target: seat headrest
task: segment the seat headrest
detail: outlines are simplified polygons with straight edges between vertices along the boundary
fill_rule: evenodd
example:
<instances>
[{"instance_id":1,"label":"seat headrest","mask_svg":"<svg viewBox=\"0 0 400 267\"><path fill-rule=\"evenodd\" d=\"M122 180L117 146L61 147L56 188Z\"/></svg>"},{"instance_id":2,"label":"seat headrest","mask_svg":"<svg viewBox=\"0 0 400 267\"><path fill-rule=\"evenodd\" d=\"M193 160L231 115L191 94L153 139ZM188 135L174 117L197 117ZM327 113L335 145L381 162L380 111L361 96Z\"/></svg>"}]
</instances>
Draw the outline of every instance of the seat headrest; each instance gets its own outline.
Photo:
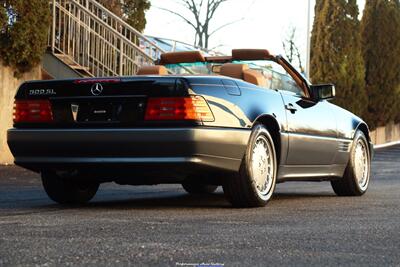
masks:
<instances>
[{"instance_id":1,"label":"seat headrest","mask_svg":"<svg viewBox=\"0 0 400 267\"><path fill-rule=\"evenodd\" d=\"M244 71L249 69L249 66L246 64L240 64L228 63L222 65L220 71L220 75L226 76L238 79L243 79L244 77Z\"/></svg>"},{"instance_id":2,"label":"seat headrest","mask_svg":"<svg viewBox=\"0 0 400 267\"><path fill-rule=\"evenodd\" d=\"M154 66L145 66L141 67L137 73L137 75L168 75L168 71L166 67L165 66L161 66L158 65Z\"/></svg>"},{"instance_id":3,"label":"seat headrest","mask_svg":"<svg viewBox=\"0 0 400 267\"><path fill-rule=\"evenodd\" d=\"M235 60L268 60L272 58L274 58L273 57L268 50L264 49L236 49L232 50L232 59Z\"/></svg>"},{"instance_id":4,"label":"seat headrest","mask_svg":"<svg viewBox=\"0 0 400 267\"><path fill-rule=\"evenodd\" d=\"M182 52L173 52L165 53L161 55L160 63L161 65L170 64L189 63L202 62L206 62L205 58L200 51L186 51Z\"/></svg>"}]
</instances>

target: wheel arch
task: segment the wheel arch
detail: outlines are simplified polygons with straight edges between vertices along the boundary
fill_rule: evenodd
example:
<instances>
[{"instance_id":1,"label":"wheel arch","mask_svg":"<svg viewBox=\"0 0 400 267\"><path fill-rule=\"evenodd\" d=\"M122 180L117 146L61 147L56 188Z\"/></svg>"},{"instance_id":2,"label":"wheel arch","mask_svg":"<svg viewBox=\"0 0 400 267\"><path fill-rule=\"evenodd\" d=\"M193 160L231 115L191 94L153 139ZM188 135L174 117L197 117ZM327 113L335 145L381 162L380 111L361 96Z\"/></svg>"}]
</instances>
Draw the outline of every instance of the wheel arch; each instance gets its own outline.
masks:
<instances>
[{"instance_id":1,"label":"wheel arch","mask_svg":"<svg viewBox=\"0 0 400 267\"><path fill-rule=\"evenodd\" d=\"M262 115L256 119L253 125L255 125L259 123L265 126L271 135L272 138L274 142L278 164L278 166L281 161L281 151L282 147L281 140L281 128L276 118L270 115Z\"/></svg>"},{"instance_id":2,"label":"wheel arch","mask_svg":"<svg viewBox=\"0 0 400 267\"><path fill-rule=\"evenodd\" d=\"M370 131L366 123L362 122L360 122L356 128L354 132L353 137L353 139L357 131L359 131L359 130L363 132L363 133L366 137L369 143L370 141L371 143Z\"/></svg>"},{"instance_id":3,"label":"wheel arch","mask_svg":"<svg viewBox=\"0 0 400 267\"><path fill-rule=\"evenodd\" d=\"M354 136L358 130L362 131L365 136L366 136L368 143L369 150L370 152L371 158L374 157L374 146L371 139L370 132L369 128L367 124L363 122L361 122L357 127L354 133L353 138L354 140Z\"/></svg>"}]
</instances>

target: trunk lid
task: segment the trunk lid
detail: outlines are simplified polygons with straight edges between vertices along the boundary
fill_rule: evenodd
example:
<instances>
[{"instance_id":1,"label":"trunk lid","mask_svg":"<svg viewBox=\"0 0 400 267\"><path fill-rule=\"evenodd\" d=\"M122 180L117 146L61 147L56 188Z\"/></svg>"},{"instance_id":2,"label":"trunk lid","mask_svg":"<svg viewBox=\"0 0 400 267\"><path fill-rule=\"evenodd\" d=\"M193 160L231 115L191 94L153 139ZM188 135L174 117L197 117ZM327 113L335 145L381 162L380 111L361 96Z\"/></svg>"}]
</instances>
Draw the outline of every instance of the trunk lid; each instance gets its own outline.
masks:
<instances>
[{"instance_id":1,"label":"trunk lid","mask_svg":"<svg viewBox=\"0 0 400 267\"><path fill-rule=\"evenodd\" d=\"M28 82L23 84L19 89L16 96L16 100L49 100L52 108L54 122L45 125L41 124L28 125L24 124L16 125L16 127L21 127L25 126L34 127L79 127L108 126L117 126L122 127L140 125L143 123L148 97L174 97L187 96L189 87L185 79L174 77L130 77L128 78L115 78L93 79L37 81Z\"/></svg>"}]
</instances>

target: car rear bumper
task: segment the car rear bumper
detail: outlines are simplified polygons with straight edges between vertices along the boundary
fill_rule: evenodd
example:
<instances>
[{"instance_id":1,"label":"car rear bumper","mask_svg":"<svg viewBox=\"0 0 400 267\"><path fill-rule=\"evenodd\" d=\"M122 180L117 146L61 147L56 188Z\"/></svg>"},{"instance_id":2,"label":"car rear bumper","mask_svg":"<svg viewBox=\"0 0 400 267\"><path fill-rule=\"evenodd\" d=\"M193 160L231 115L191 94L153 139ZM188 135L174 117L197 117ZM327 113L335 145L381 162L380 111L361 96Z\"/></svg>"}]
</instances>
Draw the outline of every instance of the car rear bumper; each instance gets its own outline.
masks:
<instances>
[{"instance_id":1,"label":"car rear bumper","mask_svg":"<svg viewBox=\"0 0 400 267\"><path fill-rule=\"evenodd\" d=\"M201 168L218 171L238 171L245 152L251 131L247 130L198 127L200 128L169 128L113 129L12 129L8 130L8 144L15 158L15 163L23 167L37 171L52 168L57 169L82 168L89 167L93 169L141 169L145 171L151 171L157 169L165 171L172 169L183 172L189 172L194 169Z\"/></svg>"}]
</instances>

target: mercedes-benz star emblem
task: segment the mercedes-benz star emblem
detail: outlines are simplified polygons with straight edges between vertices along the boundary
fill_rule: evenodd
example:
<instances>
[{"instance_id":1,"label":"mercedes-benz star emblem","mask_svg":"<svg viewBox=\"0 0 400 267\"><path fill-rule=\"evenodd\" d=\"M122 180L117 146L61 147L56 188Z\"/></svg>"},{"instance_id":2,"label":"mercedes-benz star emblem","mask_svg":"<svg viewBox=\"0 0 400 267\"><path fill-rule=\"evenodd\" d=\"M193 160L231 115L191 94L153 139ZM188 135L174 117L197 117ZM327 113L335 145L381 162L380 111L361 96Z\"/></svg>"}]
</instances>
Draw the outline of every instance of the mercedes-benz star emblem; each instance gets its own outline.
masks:
<instances>
[{"instance_id":1,"label":"mercedes-benz star emblem","mask_svg":"<svg viewBox=\"0 0 400 267\"><path fill-rule=\"evenodd\" d=\"M99 83L94 84L91 88L91 93L95 96L96 96L100 95L103 91L103 86Z\"/></svg>"}]
</instances>

